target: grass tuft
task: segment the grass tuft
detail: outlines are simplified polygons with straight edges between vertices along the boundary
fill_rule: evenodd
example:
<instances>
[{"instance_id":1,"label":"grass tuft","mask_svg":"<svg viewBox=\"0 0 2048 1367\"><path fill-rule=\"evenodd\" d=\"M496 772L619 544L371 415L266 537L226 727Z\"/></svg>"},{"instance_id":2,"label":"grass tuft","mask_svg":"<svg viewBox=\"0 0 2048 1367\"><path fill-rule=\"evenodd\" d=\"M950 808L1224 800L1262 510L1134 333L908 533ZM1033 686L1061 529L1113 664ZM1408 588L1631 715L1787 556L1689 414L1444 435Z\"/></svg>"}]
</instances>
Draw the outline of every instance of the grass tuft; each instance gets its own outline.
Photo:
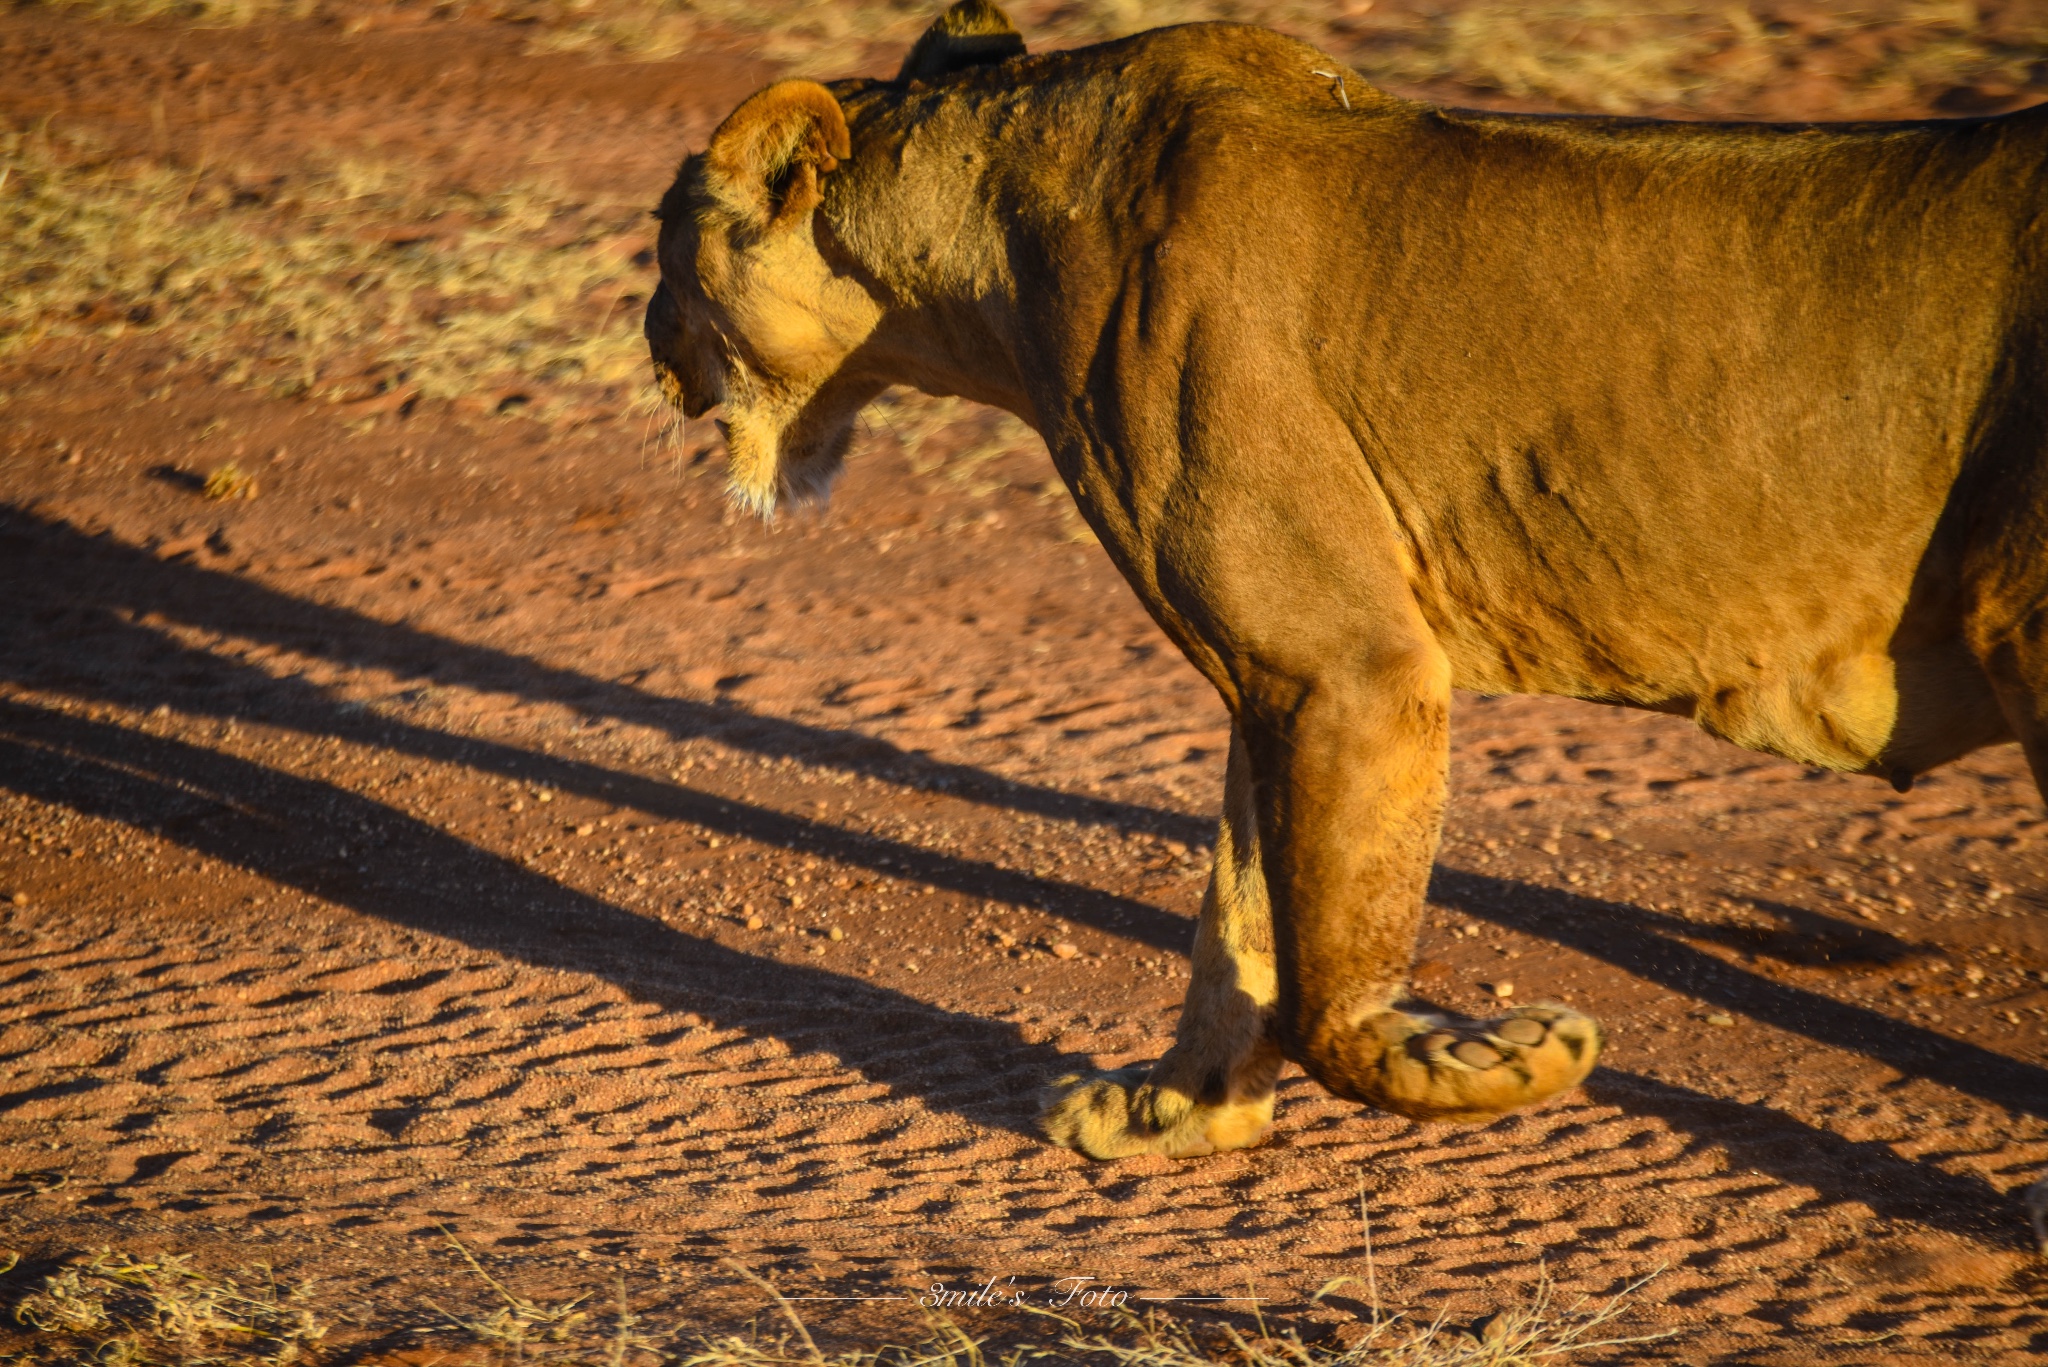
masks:
<instances>
[{"instance_id":1,"label":"grass tuft","mask_svg":"<svg viewBox=\"0 0 2048 1367\"><path fill-rule=\"evenodd\" d=\"M446 1321L446 1328L488 1348L510 1352L514 1357L525 1358L545 1347L564 1344L591 1318L587 1312L577 1308L590 1298L586 1295L552 1306L515 1294L485 1270L471 1251L443 1227L449 1245L498 1299L488 1314L464 1314L448 1310L431 1300L424 1303ZM626 1328L622 1315L621 1332Z\"/></svg>"},{"instance_id":2,"label":"grass tuft","mask_svg":"<svg viewBox=\"0 0 2048 1367\"><path fill-rule=\"evenodd\" d=\"M1207 1335L1184 1321L1155 1313L1113 1312L1110 1328L1090 1331L1073 1322L1054 1348L1059 1357L1075 1360L1099 1360L1117 1367L1378 1367L1528 1367L1565 1362L1576 1353L1640 1345L1672 1337L1676 1331L1614 1337L1613 1328L1647 1278L1602 1301L1584 1296L1562 1307L1546 1275L1527 1304L1492 1315L1468 1328L1450 1326L1441 1318L1421 1325L1400 1314L1372 1316L1345 1324L1331 1338L1306 1343L1297 1331L1263 1332L1249 1339L1227 1324Z\"/></svg>"},{"instance_id":3,"label":"grass tuft","mask_svg":"<svg viewBox=\"0 0 2048 1367\"><path fill-rule=\"evenodd\" d=\"M268 21L302 19L314 15L320 7L316 0L39 0L45 7L61 11L71 11L124 22L138 22L168 19L215 27L235 27Z\"/></svg>"},{"instance_id":4,"label":"grass tuft","mask_svg":"<svg viewBox=\"0 0 2048 1367\"><path fill-rule=\"evenodd\" d=\"M14 1360L29 1364L92 1363L104 1367L202 1367L215 1363L270 1364L274 1367L304 1361L326 1332L309 1307L311 1282L282 1291L262 1268L257 1270L261 1283L246 1287L231 1277L216 1277L193 1268L188 1256L166 1255L144 1258L105 1249L61 1268L16 1303L12 1318L35 1334L28 1353Z\"/></svg>"},{"instance_id":5,"label":"grass tuft","mask_svg":"<svg viewBox=\"0 0 2048 1367\"><path fill-rule=\"evenodd\" d=\"M215 501L256 499L259 491L257 481L232 462L214 469L205 479L201 492L205 498Z\"/></svg>"}]
</instances>

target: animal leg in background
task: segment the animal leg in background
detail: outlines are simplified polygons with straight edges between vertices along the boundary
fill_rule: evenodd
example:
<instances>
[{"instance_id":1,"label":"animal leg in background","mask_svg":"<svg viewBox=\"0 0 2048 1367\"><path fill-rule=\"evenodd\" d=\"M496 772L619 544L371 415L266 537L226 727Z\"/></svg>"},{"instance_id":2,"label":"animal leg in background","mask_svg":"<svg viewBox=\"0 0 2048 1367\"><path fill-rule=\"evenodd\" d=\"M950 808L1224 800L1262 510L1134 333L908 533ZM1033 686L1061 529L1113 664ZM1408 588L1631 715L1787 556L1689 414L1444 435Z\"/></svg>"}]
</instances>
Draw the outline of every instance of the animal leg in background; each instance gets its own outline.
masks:
<instances>
[{"instance_id":1,"label":"animal leg in background","mask_svg":"<svg viewBox=\"0 0 2048 1367\"><path fill-rule=\"evenodd\" d=\"M1216 842L1214 864L1196 932L1191 981L1172 1047L1155 1065L1064 1077L1049 1088L1041 1124L1050 1139L1096 1159L1110 1159L1150 1153L1179 1158L1256 1145L1267 1136L1282 1057L1271 1025L1276 996L1272 922L1253 809L1249 760L1234 733L1226 769L1224 806Z\"/></svg>"}]
</instances>

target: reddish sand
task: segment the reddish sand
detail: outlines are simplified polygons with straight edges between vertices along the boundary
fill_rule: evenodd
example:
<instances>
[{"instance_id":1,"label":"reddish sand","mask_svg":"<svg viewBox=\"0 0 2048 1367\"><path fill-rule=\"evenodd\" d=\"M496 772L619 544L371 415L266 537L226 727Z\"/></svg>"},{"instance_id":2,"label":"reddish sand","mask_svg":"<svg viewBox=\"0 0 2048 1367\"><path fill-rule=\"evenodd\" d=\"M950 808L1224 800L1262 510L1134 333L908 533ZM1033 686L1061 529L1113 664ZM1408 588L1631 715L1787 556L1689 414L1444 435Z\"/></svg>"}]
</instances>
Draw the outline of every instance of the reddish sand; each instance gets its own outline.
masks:
<instances>
[{"instance_id":1,"label":"reddish sand","mask_svg":"<svg viewBox=\"0 0 2048 1367\"><path fill-rule=\"evenodd\" d=\"M1384 1299L1457 1320L1517 1302L1544 1269L1567 1291L1606 1293L1654 1272L1627 1327L1686 1331L1641 1360L1756 1363L2033 1362L2048 1350L2048 1315L2013 1190L2048 1167L2047 827L2018 753L2001 747L1931 776L1910 794L1738 752L1672 719L1546 699L1460 699L1454 799L1416 981L1425 997L1477 1012L1495 983L1597 1013L1613 1048L1583 1091L1476 1129L1419 1125L1339 1104L1290 1073L1269 1147L1196 1162L1089 1163L1034 1136L1032 1089L1059 1070L1154 1058L1171 1035L1218 786L1226 717L1065 512L1042 454L1002 456L982 492L912 468L886 428L864 441L832 511L766 528L725 510L716 458L676 465L624 414L570 429L426 409L349 431L327 406L272 401L175 371L169 398L135 342L52 350L0 376L0 896L0 1055L4 1242L30 1255L8 1295L57 1255L103 1244L322 1277L344 1342L397 1350L459 1276L436 1231L446 1224L522 1290L605 1288L616 1265L650 1315L737 1318L763 1304L716 1261L729 1255L812 1294L906 1294L931 1283L1092 1276L1133 1293L1270 1296L1267 1312L1311 1324L1359 1309L1359 1288L1302 1305L1329 1277L1363 1272L1362 1186ZM282 164L314 147L402 146L480 184L527 166L653 197L673 162L763 70L724 61L605 67L521 56L503 29L447 27L430 48L395 35L199 34L89 26L13 10L0 17L0 108L15 125L52 114L139 152L153 147L152 103L207 100L210 133ZM234 456L262 479L257 502L210 504L174 477Z\"/></svg>"}]
</instances>

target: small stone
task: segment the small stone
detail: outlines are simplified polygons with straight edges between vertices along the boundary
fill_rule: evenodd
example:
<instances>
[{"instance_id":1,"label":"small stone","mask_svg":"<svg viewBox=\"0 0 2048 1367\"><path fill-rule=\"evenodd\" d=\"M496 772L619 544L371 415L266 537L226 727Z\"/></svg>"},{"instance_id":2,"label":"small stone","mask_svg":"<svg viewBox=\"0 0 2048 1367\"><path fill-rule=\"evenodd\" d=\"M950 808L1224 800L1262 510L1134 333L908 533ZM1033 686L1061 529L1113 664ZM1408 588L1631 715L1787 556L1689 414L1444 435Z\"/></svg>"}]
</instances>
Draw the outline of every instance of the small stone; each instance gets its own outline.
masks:
<instances>
[{"instance_id":1,"label":"small stone","mask_svg":"<svg viewBox=\"0 0 2048 1367\"><path fill-rule=\"evenodd\" d=\"M551 803L554 799L554 795L551 791L541 790L535 794L537 801L541 803Z\"/></svg>"},{"instance_id":2,"label":"small stone","mask_svg":"<svg viewBox=\"0 0 2048 1367\"><path fill-rule=\"evenodd\" d=\"M1515 986L1510 980L1493 983L1490 990L1495 997L1501 999L1507 999L1514 994Z\"/></svg>"},{"instance_id":3,"label":"small stone","mask_svg":"<svg viewBox=\"0 0 2048 1367\"><path fill-rule=\"evenodd\" d=\"M913 974L920 972L920 966L913 960L906 960L903 964L904 969Z\"/></svg>"},{"instance_id":4,"label":"small stone","mask_svg":"<svg viewBox=\"0 0 2048 1367\"><path fill-rule=\"evenodd\" d=\"M581 836L591 836L594 832L594 825L590 823L582 823L573 827L574 834Z\"/></svg>"},{"instance_id":5,"label":"small stone","mask_svg":"<svg viewBox=\"0 0 2048 1367\"><path fill-rule=\"evenodd\" d=\"M1020 994L1028 994L1033 990L1030 984L1019 984L1015 990Z\"/></svg>"},{"instance_id":6,"label":"small stone","mask_svg":"<svg viewBox=\"0 0 2048 1367\"><path fill-rule=\"evenodd\" d=\"M1069 960L1077 957L1080 951L1077 946L1070 942L1062 941L1054 944L1049 948L1054 957L1064 960Z\"/></svg>"},{"instance_id":7,"label":"small stone","mask_svg":"<svg viewBox=\"0 0 2048 1367\"><path fill-rule=\"evenodd\" d=\"M834 942L838 942L842 941L846 938L844 930L837 926L832 926L827 933L829 939Z\"/></svg>"},{"instance_id":8,"label":"small stone","mask_svg":"<svg viewBox=\"0 0 2048 1367\"><path fill-rule=\"evenodd\" d=\"M11 896L11 903L16 906L24 906L31 900L26 892L16 891Z\"/></svg>"},{"instance_id":9,"label":"small stone","mask_svg":"<svg viewBox=\"0 0 2048 1367\"><path fill-rule=\"evenodd\" d=\"M1731 1016L1720 1013L1714 1013L1705 1017L1706 1024L1717 1027L1732 1027L1737 1023Z\"/></svg>"},{"instance_id":10,"label":"small stone","mask_svg":"<svg viewBox=\"0 0 2048 1367\"><path fill-rule=\"evenodd\" d=\"M1489 1068L1501 1062L1502 1055L1490 1046L1479 1040L1464 1040L1451 1050L1453 1057L1470 1067L1477 1069Z\"/></svg>"},{"instance_id":11,"label":"small stone","mask_svg":"<svg viewBox=\"0 0 2048 1367\"><path fill-rule=\"evenodd\" d=\"M758 930L762 928L763 922L761 918L757 916L749 916L745 922L745 928L749 930Z\"/></svg>"}]
</instances>

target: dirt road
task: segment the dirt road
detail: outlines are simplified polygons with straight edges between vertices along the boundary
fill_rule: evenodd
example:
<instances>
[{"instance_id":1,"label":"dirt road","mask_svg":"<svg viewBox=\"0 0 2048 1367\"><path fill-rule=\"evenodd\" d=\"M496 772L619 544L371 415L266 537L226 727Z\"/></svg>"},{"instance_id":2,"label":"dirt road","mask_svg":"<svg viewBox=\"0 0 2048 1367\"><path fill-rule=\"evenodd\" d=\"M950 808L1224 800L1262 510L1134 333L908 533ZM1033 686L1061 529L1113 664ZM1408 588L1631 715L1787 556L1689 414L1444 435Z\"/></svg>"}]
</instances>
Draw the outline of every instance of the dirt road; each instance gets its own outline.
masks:
<instances>
[{"instance_id":1,"label":"dirt road","mask_svg":"<svg viewBox=\"0 0 2048 1367\"><path fill-rule=\"evenodd\" d=\"M649 1313L738 1318L763 1304L717 1260L730 1256L810 1294L912 1294L930 1285L1088 1276L1137 1294L1270 1297L1266 1311L1320 1324L1360 1309L1358 1287L1303 1304L1329 1278L1363 1271L1362 1189L1382 1297L1457 1320L1510 1304L1545 1272L1569 1292L1606 1293L1650 1273L1631 1326L1685 1332L1636 1359L1759 1363L2028 1362L2048 1351L2048 1313L2012 1190L2048 1167L2048 827L2017 752L2002 747L1931 776L1909 794L1736 752L1671 719L1541 699L1459 700L1452 812L1416 979L1420 994L1457 1010L1551 997L1600 1015L1613 1047L1590 1084L1552 1106L1475 1129L1418 1125L1338 1104L1292 1073L1269 1147L1193 1163L1091 1164L1035 1138L1033 1088L1061 1070L1154 1058L1171 1036L1219 785L1226 717L1082 534L1044 457L968 410L910 435L877 418L830 512L763 527L725 509L708 431L664 447L623 403L570 424L431 404L406 413L276 399L220 383L142 335L44 346L0 374L0 1001L0 1171L17 1174L0 1216L23 1280L79 1247L188 1250L221 1267L257 1260L340 1287L334 1341L400 1354L465 1275L438 1231L451 1228L509 1283L570 1293L626 1277ZM397 148L459 181L546 167L595 190L657 192L675 158L767 69L726 58L620 66L524 55L494 26L348 38L291 28L240 35L96 26L14 10L0 17L0 113L85 126L116 151L293 166L313 149ZM212 502L195 486L229 459L258 480L259 498Z\"/></svg>"}]
</instances>

